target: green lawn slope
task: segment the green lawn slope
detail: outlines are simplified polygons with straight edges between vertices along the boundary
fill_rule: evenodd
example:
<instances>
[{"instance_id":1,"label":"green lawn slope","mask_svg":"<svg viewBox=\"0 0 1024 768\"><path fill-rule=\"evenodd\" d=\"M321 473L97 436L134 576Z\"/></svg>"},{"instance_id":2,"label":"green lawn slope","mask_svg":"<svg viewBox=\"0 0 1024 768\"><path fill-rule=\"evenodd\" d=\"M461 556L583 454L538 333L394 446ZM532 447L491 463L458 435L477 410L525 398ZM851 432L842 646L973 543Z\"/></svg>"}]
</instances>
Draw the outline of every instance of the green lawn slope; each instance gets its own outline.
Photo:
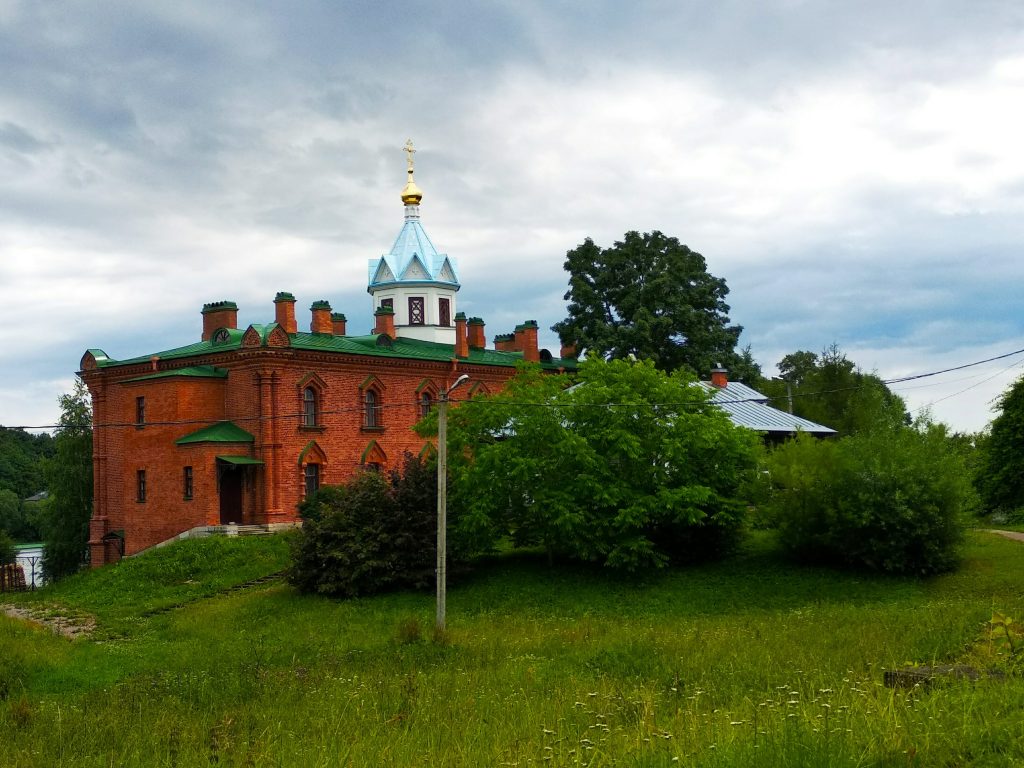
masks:
<instances>
[{"instance_id":1,"label":"green lawn slope","mask_svg":"<svg viewBox=\"0 0 1024 768\"><path fill-rule=\"evenodd\" d=\"M230 590L284 567L287 543L278 537L184 542L65 582L21 601L50 610L96 617L94 635L72 641L0 616L0 766L545 766L855 766L1016 765L1024 761L1024 683L1016 677L895 690L882 686L882 670L911 664L963 663L1011 670L1004 648L984 630L994 610L1024 618L1024 544L976 532L961 571L925 581L792 567L775 556L770 536L759 534L735 558L628 582L596 569L557 567L522 558L497 558L451 587L448 600L449 632L439 641L432 637L433 595L406 593L349 601L298 595L281 580Z\"/></svg>"}]
</instances>

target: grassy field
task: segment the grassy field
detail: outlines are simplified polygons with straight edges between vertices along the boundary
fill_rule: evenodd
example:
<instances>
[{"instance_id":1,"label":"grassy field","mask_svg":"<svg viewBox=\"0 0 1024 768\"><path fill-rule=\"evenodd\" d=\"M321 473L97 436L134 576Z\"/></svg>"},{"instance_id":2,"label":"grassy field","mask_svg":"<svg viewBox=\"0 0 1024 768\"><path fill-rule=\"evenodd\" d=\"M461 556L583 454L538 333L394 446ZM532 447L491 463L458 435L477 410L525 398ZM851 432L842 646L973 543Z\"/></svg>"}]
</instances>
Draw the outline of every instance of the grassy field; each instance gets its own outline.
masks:
<instances>
[{"instance_id":1,"label":"grassy field","mask_svg":"<svg viewBox=\"0 0 1024 768\"><path fill-rule=\"evenodd\" d=\"M963 661L984 668L1006 664L984 627L995 610L1024 619L1024 544L974 532L961 571L925 582L791 567L775 557L768 534L753 535L744 551L726 562L628 583L602 572L510 558L489 563L449 591L449 633L439 641L432 637L433 595L408 593L346 602L299 595L280 581L228 592L226 588L282 569L288 556L282 538L187 541L18 599L21 603L64 615L93 615L99 624L91 638L71 641L0 615L0 766L998 766L1024 763L1024 680L946 682L896 692L881 685L884 668Z\"/></svg>"}]
</instances>

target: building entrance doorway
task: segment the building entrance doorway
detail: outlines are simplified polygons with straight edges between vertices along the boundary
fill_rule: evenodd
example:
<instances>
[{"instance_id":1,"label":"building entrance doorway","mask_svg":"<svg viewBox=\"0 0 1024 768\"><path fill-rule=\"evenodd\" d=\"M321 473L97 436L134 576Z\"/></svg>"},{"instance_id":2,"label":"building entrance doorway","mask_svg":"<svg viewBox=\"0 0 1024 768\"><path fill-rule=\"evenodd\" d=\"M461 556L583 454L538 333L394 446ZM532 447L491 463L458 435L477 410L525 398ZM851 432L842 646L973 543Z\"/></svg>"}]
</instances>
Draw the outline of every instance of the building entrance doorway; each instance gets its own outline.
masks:
<instances>
[{"instance_id":1,"label":"building entrance doorway","mask_svg":"<svg viewBox=\"0 0 1024 768\"><path fill-rule=\"evenodd\" d=\"M220 467L220 525L237 524L242 524L243 520L242 507L244 471L242 468L230 465Z\"/></svg>"}]
</instances>

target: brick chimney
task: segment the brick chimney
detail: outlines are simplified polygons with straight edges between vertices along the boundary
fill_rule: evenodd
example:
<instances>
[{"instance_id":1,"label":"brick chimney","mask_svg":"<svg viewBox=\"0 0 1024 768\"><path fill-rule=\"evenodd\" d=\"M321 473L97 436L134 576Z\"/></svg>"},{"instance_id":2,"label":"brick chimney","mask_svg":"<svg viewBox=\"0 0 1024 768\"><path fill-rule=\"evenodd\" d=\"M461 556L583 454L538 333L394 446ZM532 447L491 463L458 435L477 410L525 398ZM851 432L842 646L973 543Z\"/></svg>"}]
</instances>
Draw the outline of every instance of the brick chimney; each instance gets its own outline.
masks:
<instances>
[{"instance_id":1,"label":"brick chimney","mask_svg":"<svg viewBox=\"0 0 1024 768\"><path fill-rule=\"evenodd\" d=\"M331 308L329 303L325 300L320 300L313 303L310 308L311 312L311 322L310 329L313 334L333 334L333 327L331 319Z\"/></svg>"},{"instance_id":2,"label":"brick chimney","mask_svg":"<svg viewBox=\"0 0 1024 768\"><path fill-rule=\"evenodd\" d=\"M468 346L471 348L482 349L486 348L485 323L480 317L472 317L468 319Z\"/></svg>"},{"instance_id":3,"label":"brick chimney","mask_svg":"<svg viewBox=\"0 0 1024 768\"><path fill-rule=\"evenodd\" d=\"M496 351L515 351L515 338L514 334L498 334L493 339Z\"/></svg>"},{"instance_id":4,"label":"brick chimney","mask_svg":"<svg viewBox=\"0 0 1024 768\"><path fill-rule=\"evenodd\" d=\"M540 359L538 345L538 326L536 321L529 320L521 325L516 327L515 334L515 343L517 350L523 352L523 360L529 362L539 362Z\"/></svg>"},{"instance_id":5,"label":"brick chimney","mask_svg":"<svg viewBox=\"0 0 1024 768\"><path fill-rule=\"evenodd\" d=\"M331 319L333 334L337 336L342 336L346 335L346 325L347 319L345 315L341 313L331 313Z\"/></svg>"},{"instance_id":6,"label":"brick chimney","mask_svg":"<svg viewBox=\"0 0 1024 768\"><path fill-rule=\"evenodd\" d=\"M237 328L237 305L232 301L220 301L204 304L202 311L203 322L202 341L209 341L217 329L222 327L233 329Z\"/></svg>"},{"instance_id":7,"label":"brick chimney","mask_svg":"<svg viewBox=\"0 0 1024 768\"><path fill-rule=\"evenodd\" d=\"M275 297L274 301L275 305L275 322L284 329L286 333L293 334L297 332L297 327L295 315L295 298L291 293L285 292L278 292Z\"/></svg>"},{"instance_id":8,"label":"brick chimney","mask_svg":"<svg viewBox=\"0 0 1024 768\"><path fill-rule=\"evenodd\" d=\"M374 312L375 321L374 334L385 334L391 338L395 338L395 326L394 311L392 307L382 306Z\"/></svg>"},{"instance_id":9,"label":"brick chimney","mask_svg":"<svg viewBox=\"0 0 1024 768\"><path fill-rule=\"evenodd\" d=\"M560 358L564 359L568 358L575 359L577 356L577 349L575 344L562 344L560 350Z\"/></svg>"},{"instance_id":10,"label":"brick chimney","mask_svg":"<svg viewBox=\"0 0 1024 768\"><path fill-rule=\"evenodd\" d=\"M454 353L456 357L467 357L469 353L469 347L467 333L467 319L464 312L458 312L455 317L455 340Z\"/></svg>"},{"instance_id":11,"label":"brick chimney","mask_svg":"<svg viewBox=\"0 0 1024 768\"><path fill-rule=\"evenodd\" d=\"M711 370L711 384L715 387L721 389L725 388L728 384L728 373L727 369L723 368L720 363L716 363L716 367Z\"/></svg>"}]
</instances>

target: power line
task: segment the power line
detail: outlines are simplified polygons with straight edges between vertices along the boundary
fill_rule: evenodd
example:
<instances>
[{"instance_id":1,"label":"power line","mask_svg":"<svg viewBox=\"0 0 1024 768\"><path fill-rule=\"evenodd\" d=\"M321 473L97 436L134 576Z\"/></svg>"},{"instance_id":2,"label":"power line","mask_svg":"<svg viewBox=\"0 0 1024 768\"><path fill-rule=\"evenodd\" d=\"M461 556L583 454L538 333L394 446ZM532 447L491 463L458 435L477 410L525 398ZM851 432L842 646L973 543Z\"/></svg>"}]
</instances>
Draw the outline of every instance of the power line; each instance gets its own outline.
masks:
<instances>
[{"instance_id":1,"label":"power line","mask_svg":"<svg viewBox=\"0 0 1024 768\"><path fill-rule=\"evenodd\" d=\"M728 405L748 403L776 402L787 398L779 397L757 397L720 400L649 403L625 403L617 402L595 403L567 403L512 401L479 401L495 407L596 408L684 408ZM239 416L221 420L201 419L146 422L140 426L146 427L169 426L182 426L215 423L219 421L246 422L261 422L284 420L301 420L304 416L303 411L269 416ZM879 380L882 384L891 385L922 379L969 368L1022 354L1024 348L974 362L914 375ZM139 422L109 422L101 424L66 424L28 425L5 427L14 430L88 429L105 428L139 428ZM859 384L851 386L808 392L793 392L792 398L814 397L866 388L870 384ZM319 411L319 415L335 415L365 411L365 405L361 405ZM380 410L391 409L422 408L421 402L382 404L375 407ZM933 402L940 402L963 393L992 379L1020 363L1015 363L1002 371L972 386Z\"/></svg>"},{"instance_id":2,"label":"power line","mask_svg":"<svg viewBox=\"0 0 1024 768\"><path fill-rule=\"evenodd\" d=\"M926 405L915 410L915 413L919 413L927 409L936 404L960 395L966 392L1003 375L1008 371L1023 364L1024 361L1018 361L990 376L963 389L932 401Z\"/></svg>"},{"instance_id":3,"label":"power line","mask_svg":"<svg viewBox=\"0 0 1024 768\"><path fill-rule=\"evenodd\" d=\"M982 360L936 371L887 380L883 382L887 384L892 384L924 378L964 369L1007 358L1024 353L1024 349L1019 349L1014 351L992 357Z\"/></svg>"}]
</instances>

